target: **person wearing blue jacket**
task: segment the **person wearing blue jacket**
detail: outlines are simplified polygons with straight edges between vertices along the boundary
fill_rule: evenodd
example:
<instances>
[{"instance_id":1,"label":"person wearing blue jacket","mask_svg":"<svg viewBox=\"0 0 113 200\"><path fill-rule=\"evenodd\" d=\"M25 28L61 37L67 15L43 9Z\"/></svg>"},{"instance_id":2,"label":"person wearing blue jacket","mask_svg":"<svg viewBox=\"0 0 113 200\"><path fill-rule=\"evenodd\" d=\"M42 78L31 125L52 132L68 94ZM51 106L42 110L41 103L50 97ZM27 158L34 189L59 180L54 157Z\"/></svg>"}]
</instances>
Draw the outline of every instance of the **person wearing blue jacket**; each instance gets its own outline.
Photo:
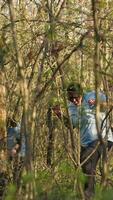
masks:
<instances>
[{"instance_id":1,"label":"person wearing blue jacket","mask_svg":"<svg viewBox=\"0 0 113 200\"><path fill-rule=\"evenodd\" d=\"M12 162L13 172L12 170L13 174L13 179L15 183L19 184L21 174L23 166L24 166L25 155L26 153L25 136L22 134L21 133L21 128L20 123L16 122L14 119L10 119L8 120L7 135L7 150L8 160L10 161L14 161Z\"/></svg>"},{"instance_id":2,"label":"person wearing blue jacket","mask_svg":"<svg viewBox=\"0 0 113 200\"><path fill-rule=\"evenodd\" d=\"M12 160L13 157L16 156L20 149L21 142L20 135L20 124L18 123L13 119L8 119L7 135L7 145L8 159L11 160Z\"/></svg>"},{"instance_id":3,"label":"person wearing blue jacket","mask_svg":"<svg viewBox=\"0 0 113 200\"><path fill-rule=\"evenodd\" d=\"M104 141L105 140L107 141L107 145L108 151L113 145L113 135L109 124L106 118L106 112L103 108L106 103L106 97L104 93L103 92L99 92L98 99L99 97L100 109L101 107L99 114L98 128L97 129L96 112L96 92L94 91L86 92L84 95L81 85L78 83L71 83L67 88L68 104L68 108L69 114L73 127L74 128L78 128L78 123L80 126L80 132L81 154L80 156L81 164L84 162L82 166L83 173L87 175L87 178L85 183L84 190L86 198L89 198L94 192L95 180L96 168L98 161L102 154L103 150L103 145L100 140ZM60 119L61 117L61 113L59 107L57 106L58 107L53 107L53 110ZM68 119L64 121L66 121L66 125L68 128ZM86 160L86 162L83 161Z\"/></svg>"},{"instance_id":4,"label":"person wearing blue jacket","mask_svg":"<svg viewBox=\"0 0 113 200\"><path fill-rule=\"evenodd\" d=\"M17 122L13 119L9 119L8 121L7 134L7 144L8 158L11 159L17 155L17 153L19 157L25 157L25 150L26 152L25 143L25 138L23 134L21 134L21 127L19 122Z\"/></svg>"}]
</instances>

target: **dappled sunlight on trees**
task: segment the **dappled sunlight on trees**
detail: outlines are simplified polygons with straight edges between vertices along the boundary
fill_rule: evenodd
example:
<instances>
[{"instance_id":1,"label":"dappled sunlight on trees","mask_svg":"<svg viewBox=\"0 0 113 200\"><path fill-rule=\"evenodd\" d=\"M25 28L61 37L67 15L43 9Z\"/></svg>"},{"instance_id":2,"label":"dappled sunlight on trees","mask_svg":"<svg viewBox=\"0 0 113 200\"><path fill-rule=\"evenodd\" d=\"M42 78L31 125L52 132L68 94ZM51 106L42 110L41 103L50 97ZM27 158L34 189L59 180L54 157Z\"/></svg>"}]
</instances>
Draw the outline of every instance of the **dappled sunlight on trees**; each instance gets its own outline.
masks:
<instances>
[{"instance_id":1,"label":"dappled sunlight on trees","mask_svg":"<svg viewBox=\"0 0 113 200\"><path fill-rule=\"evenodd\" d=\"M64 125L64 119L58 120L52 110L54 104L60 103L62 112L68 115L67 106L66 87L70 81L78 81L83 87L85 92L96 88L97 96L96 119L98 123L98 113L100 110L98 99L98 91L104 89L107 97L107 113L113 101L113 93L108 90L108 80L112 86L113 84L113 13L112 6L113 0L54 0L23 0L1 0L0 5L0 162L4 164L0 166L0 173L4 172L8 176L3 199L32 200L38 199L43 200L65 200L84 199L83 188L85 178L81 170L80 161L80 150L79 131L75 129L73 130L71 126L69 131ZM26 156L23 168L20 167L21 173L19 187L12 177L13 171L12 164L7 162L6 149L6 122L9 117L13 118L21 123L21 129L26 139ZM103 196L107 198L109 193L113 199L112 187L113 183L112 151L105 154L105 159L101 167L102 169L98 166L96 178L97 182L96 187L96 193L94 199L105 199ZM112 112L110 112L110 124L112 124ZM104 185L100 184L103 179ZM106 191L102 190L105 186Z\"/></svg>"}]
</instances>

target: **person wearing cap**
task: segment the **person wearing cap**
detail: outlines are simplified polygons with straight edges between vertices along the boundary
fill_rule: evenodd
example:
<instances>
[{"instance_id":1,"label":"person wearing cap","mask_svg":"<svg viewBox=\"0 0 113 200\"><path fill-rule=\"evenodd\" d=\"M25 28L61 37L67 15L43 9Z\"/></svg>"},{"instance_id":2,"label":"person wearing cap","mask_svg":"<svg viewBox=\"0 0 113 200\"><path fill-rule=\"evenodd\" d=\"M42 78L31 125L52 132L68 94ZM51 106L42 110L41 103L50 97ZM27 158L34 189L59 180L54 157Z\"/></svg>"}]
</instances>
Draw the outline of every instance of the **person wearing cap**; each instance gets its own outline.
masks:
<instances>
[{"instance_id":1,"label":"person wearing cap","mask_svg":"<svg viewBox=\"0 0 113 200\"><path fill-rule=\"evenodd\" d=\"M104 93L103 92L99 92L99 102L101 107L99 115L99 123L98 125L100 130L99 134L97 130L96 119L96 93L95 91L87 92L83 95L83 90L80 84L78 83L72 83L67 87L68 107L69 114L73 127L74 128L78 126L78 121L80 124L80 137L81 149L81 153L80 157L81 163L86 159L88 160L82 165L82 169L85 175L86 173L87 177L84 188L85 195L88 199L94 192L95 180L96 168L98 161L101 155L103 150L103 145L100 143L99 136L100 133L102 138L107 138L107 142L108 148L109 150L113 144L113 136L110 127L107 126L107 123L105 119L106 114L105 112L105 108L103 111L103 106L106 102L106 97ZM53 107L53 110L57 116L61 119L61 113L59 108L57 104L57 107ZM87 159L88 157L89 155L89 159ZM66 126L68 127L67 123Z\"/></svg>"}]
</instances>

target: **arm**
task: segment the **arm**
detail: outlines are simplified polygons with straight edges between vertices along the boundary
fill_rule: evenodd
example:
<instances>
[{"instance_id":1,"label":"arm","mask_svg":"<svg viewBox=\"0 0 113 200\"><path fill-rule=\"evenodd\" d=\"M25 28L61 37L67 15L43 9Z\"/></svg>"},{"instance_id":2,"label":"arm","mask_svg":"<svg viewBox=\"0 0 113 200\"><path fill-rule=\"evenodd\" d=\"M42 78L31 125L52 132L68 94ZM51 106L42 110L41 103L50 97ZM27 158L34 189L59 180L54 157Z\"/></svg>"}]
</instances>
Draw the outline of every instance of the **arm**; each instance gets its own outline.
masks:
<instances>
[{"instance_id":1,"label":"arm","mask_svg":"<svg viewBox=\"0 0 113 200\"><path fill-rule=\"evenodd\" d=\"M12 157L15 157L17 154L20 148L20 146L21 145L17 144L12 148L11 153Z\"/></svg>"},{"instance_id":2,"label":"arm","mask_svg":"<svg viewBox=\"0 0 113 200\"><path fill-rule=\"evenodd\" d=\"M59 105L57 105L52 108L54 112L61 121L63 118L64 125L68 128L70 128L70 121L71 119L73 130L75 127L79 127L78 126L79 113L77 109L77 108L78 107L73 104L71 107L71 111L69 107L68 109L70 110L70 119L64 115L62 113ZM74 109L72 112L72 108L73 106L73 108Z\"/></svg>"},{"instance_id":3,"label":"arm","mask_svg":"<svg viewBox=\"0 0 113 200\"><path fill-rule=\"evenodd\" d=\"M64 123L64 124L68 129L69 127L69 121L68 117L67 117L61 113L61 110L59 105L54 105L56 106L52 107L53 112L55 113L57 117L61 120L63 119Z\"/></svg>"},{"instance_id":4,"label":"arm","mask_svg":"<svg viewBox=\"0 0 113 200\"><path fill-rule=\"evenodd\" d=\"M96 105L96 99L92 98L91 97L88 101L89 106L91 106L91 107ZM107 103L105 102L100 102L100 110L103 111L107 108Z\"/></svg>"},{"instance_id":5,"label":"arm","mask_svg":"<svg viewBox=\"0 0 113 200\"><path fill-rule=\"evenodd\" d=\"M99 99L100 111L103 112L107 111L109 109L113 106L112 102L111 102L108 104L106 97L103 93L100 93L99 95ZM90 97L88 101L89 106L95 106L96 104L96 99L94 97Z\"/></svg>"},{"instance_id":6,"label":"arm","mask_svg":"<svg viewBox=\"0 0 113 200\"><path fill-rule=\"evenodd\" d=\"M21 143L20 130L20 126L16 126L14 129L15 135L15 140L16 144L14 146L11 151L12 157L16 156L18 153L20 149Z\"/></svg>"}]
</instances>

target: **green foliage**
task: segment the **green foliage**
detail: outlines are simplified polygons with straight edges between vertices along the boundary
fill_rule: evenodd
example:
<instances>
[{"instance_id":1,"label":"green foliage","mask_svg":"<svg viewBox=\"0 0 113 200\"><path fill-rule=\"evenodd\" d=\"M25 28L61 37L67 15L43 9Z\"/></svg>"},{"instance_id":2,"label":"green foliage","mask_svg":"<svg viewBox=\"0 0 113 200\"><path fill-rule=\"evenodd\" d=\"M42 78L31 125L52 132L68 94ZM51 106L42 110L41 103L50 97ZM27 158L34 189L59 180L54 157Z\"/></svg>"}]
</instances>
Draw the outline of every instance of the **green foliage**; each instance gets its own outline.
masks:
<instances>
[{"instance_id":1,"label":"green foliage","mask_svg":"<svg viewBox=\"0 0 113 200\"><path fill-rule=\"evenodd\" d=\"M73 167L68 162L64 161L63 162L59 164L58 168L56 170L56 174L52 174L52 172L48 170L38 171L36 181L36 188L38 195L37 195L40 200L44 200L43 199L46 195L48 199L51 200L74 200L76 195L74 189L73 184L73 178L75 173Z\"/></svg>"},{"instance_id":2,"label":"green foliage","mask_svg":"<svg viewBox=\"0 0 113 200\"><path fill-rule=\"evenodd\" d=\"M60 184L60 186L56 184L57 185L54 185L51 191L48 195L48 199L51 200L60 200L58 199L63 200L75 200L76 196L76 193L74 192L72 187L70 186L71 187L63 185L61 186Z\"/></svg>"},{"instance_id":3,"label":"green foliage","mask_svg":"<svg viewBox=\"0 0 113 200\"><path fill-rule=\"evenodd\" d=\"M26 184L32 182L34 180L34 176L33 173L29 173L25 175L24 174L22 178L23 184Z\"/></svg>"},{"instance_id":4,"label":"green foliage","mask_svg":"<svg viewBox=\"0 0 113 200\"><path fill-rule=\"evenodd\" d=\"M107 5L106 1L102 0L98 2L98 5L99 9L105 9L106 7L106 3Z\"/></svg>"},{"instance_id":5,"label":"green foliage","mask_svg":"<svg viewBox=\"0 0 113 200\"><path fill-rule=\"evenodd\" d=\"M52 189L49 195L50 200L58 199L59 200L59 199L66 200L74 200L76 195L75 191L74 190L74 182L73 182L75 175L75 171L72 165L69 163L65 161L64 161L60 163L57 170L57 179L58 183L56 182L52 187Z\"/></svg>"},{"instance_id":6,"label":"green foliage","mask_svg":"<svg viewBox=\"0 0 113 200\"><path fill-rule=\"evenodd\" d=\"M55 30L56 24L54 23L49 24L51 25L46 24L45 27L46 34L48 39L50 40L48 41L52 41L56 39L56 34Z\"/></svg>"},{"instance_id":7,"label":"green foliage","mask_svg":"<svg viewBox=\"0 0 113 200\"><path fill-rule=\"evenodd\" d=\"M51 200L74 200L78 198L79 192L78 188L79 188L78 184L79 185L83 188L86 178L81 169L75 169L72 164L65 160L61 162L60 162L54 172L51 169L47 168L43 170L41 170L41 169L37 171L36 178L32 173L26 174L28 175L23 175L22 180L22 184L25 191L25 186L30 183L35 182L35 187L34 189L36 193L36 198L42 200L46 199ZM112 188L107 189L107 188L103 190L102 186L98 185L97 183L95 190L95 194L92 200L112 200L113 198L113 192ZM7 190L7 194L5 200L15 200L16 196L16 192L17 188L16 189L15 185L10 184Z\"/></svg>"},{"instance_id":8,"label":"green foliage","mask_svg":"<svg viewBox=\"0 0 113 200\"><path fill-rule=\"evenodd\" d=\"M36 179L36 187L38 198L39 196L41 200L41 197L43 200L43 197L46 193L47 192L51 190L52 184L52 180L53 182L52 177L49 171L50 170L43 170L41 171L42 170L38 171Z\"/></svg>"},{"instance_id":9,"label":"green foliage","mask_svg":"<svg viewBox=\"0 0 113 200\"><path fill-rule=\"evenodd\" d=\"M47 80L47 78L51 76L51 69L49 68L47 68L44 73L43 77Z\"/></svg>"},{"instance_id":10,"label":"green foliage","mask_svg":"<svg viewBox=\"0 0 113 200\"><path fill-rule=\"evenodd\" d=\"M58 173L62 176L66 176L67 177L71 175L72 177L75 173L72 165L65 161L63 163L62 161L59 165L58 169Z\"/></svg>"},{"instance_id":11,"label":"green foliage","mask_svg":"<svg viewBox=\"0 0 113 200\"><path fill-rule=\"evenodd\" d=\"M78 169L76 172L76 179L78 179L78 180L83 187L87 178L82 171L82 169Z\"/></svg>"},{"instance_id":12,"label":"green foliage","mask_svg":"<svg viewBox=\"0 0 113 200\"><path fill-rule=\"evenodd\" d=\"M56 89L54 92L53 90L53 95L49 97L51 97L49 100L49 105L53 106L58 105L60 105L62 108L63 102L63 100L60 95L59 98L56 94Z\"/></svg>"},{"instance_id":13,"label":"green foliage","mask_svg":"<svg viewBox=\"0 0 113 200\"><path fill-rule=\"evenodd\" d=\"M13 184L9 184L7 190L5 200L15 200L16 190L16 186Z\"/></svg>"},{"instance_id":14,"label":"green foliage","mask_svg":"<svg viewBox=\"0 0 113 200\"><path fill-rule=\"evenodd\" d=\"M102 186L98 185L96 185L95 191L95 195L93 199L94 200L113 200L113 189L111 188L106 188L102 189Z\"/></svg>"},{"instance_id":15,"label":"green foliage","mask_svg":"<svg viewBox=\"0 0 113 200\"><path fill-rule=\"evenodd\" d=\"M104 192L103 190L102 197L101 199L104 200L113 200L113 189L112 188L110 189L106 189Z\"/></svg>"},{"instance_id":16,"label":"green foliage","mask_svg":"<svg viewBox=\"0 0 113 200\"><path fill-rule=\"evenodd\" d=\"M48 131L45 117L46 119L49 103L50 107L60 103L62 111L66 111L63 98L63 94L67 91L61 86L61 76L59 72L56 73L55 77L52 76L56 68L60 63L63 73L64 83L67 89L68 82L72 82L74 81L81 82L85 89L90 89L92 84L95 89L94 79L95 81L94 66L96 53L99 54L99 63L97 63L98 67L99 78L105 84L104 76L112 76L113 52L113 17L112 0L107 1L101 0L97 2L93 1L96 5L95 11L97 14L96 22L99 34L99 38L94 38L94 20L92 16L92 10L91 1L79 1L75 0L57 1L48 1L48 6L46 1L33 1L29 0L19 1L14 1L15 22L11 23L8 7L6 1L2 0L1 5L0 28L1 32L0 45L0 65L4 66L5 82L7 92L6 105L7 114L12 116L16 113L21 118L23 112L24 104L28 115L28 121L31 126L30 128L25 126L29 131L31 140L30 142L34 157L33 161L37 162L36 167L37 173L35 178L34 173L28 173L27 175L23 175L22 180L23 186L32 183L36 182L37 199L41 200L45 199L52 200L71 200L75 199L76 191L75 183L79 183L83 186L85 181L85 177L81 170L76 170L69 161L65 160L64 156L68 156L66 151L63 148L64 142L61 127L59 131L55 125L55 132L54 129L54 124L59 120L55 117L51 120L52 122L54 138L53 144L54 148L52 162L54 165L53 169L44 169L47 157L46 155L47 151ZM13 40L15 35L12 34L12 23L14 25L18 49L23 66L22 71L24 71L24 78L30 83L28 96L24 99L20 90L20 85L21 79L17 63L17 59ZM109 199L113 199L113 194L111 189L103 191L102 190L101 186L97 185L96 187L95 200ZM16 196L15 191L17 188L13 185L9 185L6 199L17 199L13 196ZM43 98L39 95L36 103L35 94L38 85L40 89L47 84L45 83L51 83L43 90ZM99 52L95 52L96 39L99 39L100 43ZM66 148L71 148L69 134L67 138ZM83 36L83 41L82 45L78 46L81 36ZM0 120L0 128L6 125ZM113 182L112 170L109 179ZM89 32L87 36L84 35L85 32ZM44 164L43 169L39 168ZM61 45L57 42L60 41ZM25 125L27 124L25 119ZM59 163L53 161L59 161Z\"/></svg>"},{"instance_id":17,"label":"green foliage","mask_svg":"<svg viewBox=\"0 0 113 200\"><path fill-rule=\"evenodd\" d=\"M102 187L101 186L97 184L95 188L95 193L94 200L101 200L102 196Z\"/></svg>"}]
</instances>

